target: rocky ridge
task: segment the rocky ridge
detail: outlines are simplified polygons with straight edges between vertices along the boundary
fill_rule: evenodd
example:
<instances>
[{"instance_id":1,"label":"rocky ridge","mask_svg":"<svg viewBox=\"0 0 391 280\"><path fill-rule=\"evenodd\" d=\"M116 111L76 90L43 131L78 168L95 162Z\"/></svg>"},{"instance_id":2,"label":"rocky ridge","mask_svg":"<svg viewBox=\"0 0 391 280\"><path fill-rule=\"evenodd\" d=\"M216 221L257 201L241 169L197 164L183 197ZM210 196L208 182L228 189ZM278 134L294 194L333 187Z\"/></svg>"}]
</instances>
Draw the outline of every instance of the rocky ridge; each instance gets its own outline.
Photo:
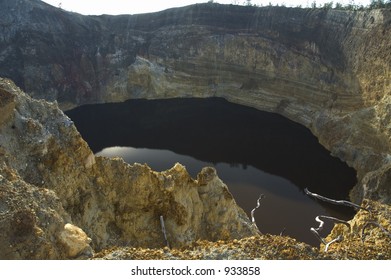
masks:
<instances>
[{"instance_id":1,"label":"rocky ridge","mask_svg":"<svg viewBox=\"0 0 391 280\"><path fill-rule=\"evenodd\" d=\"M230 101L281 114L308 127L331 152L357 170L358 182L351 194L351 200L360 203L364 197L390 203L391 141L390 112L391 71L390 42L391 11L387 9L358 11L272 7L249 7L213 4L199 4L150 14L111 16L84 16L52 7L38 0L2 0L0 15L0 76L9 77L33 97L59 102L60 108L65 109L88 103L121 101L132 98L205 97L220 96Z\"/></svg>"},{"instance_id":2,"label":"rocky ridge","mask_svg":"<svg viewBox=\"0 0 391 280\"><path fill-rule=\"evenodd\" d=\"M187 259L217 259L250 260L258 259L263 260L338 260L355 259L362 260L391 259L390 222L391 207L374 201L365 200L362 206L366 208L371 209L371 213L364 210L360 210L353 219L349 221L350 229L343 224L335 226L333 232L326 238L326 242L329 242L341 234L342 241L330 244L326 252L323 243L319 249L297 241L287 236L259 235L244 238L237 240L231 240L214 242L204 241L198 241L193 243L189 246L179 249L170 250L169 248L155 249L138 248L130 247L115 247L104 250L95 255L93 259L166 259L170 260ZM370 222L375 222L389 231L386 232L375 226Z\"/></svg>"},{"instance_id":3,"label":"rocky ridge","mask_svg":"<svg viewBox=\"0 0 391 280\"><path fill-rule=\"evenodd\" d=\"M132 98L206 97L217 96L263 110L277 112L310 128L324 146L358 171L358 182L350 197L358 203L367 198L384 202L375 207L382 210L376 219L389 231L390 175L390 72L390 10L378 10L357 12L314 9L263 8L216 5L197 5L144 15L86 17L51 7L38 0L20 1L0 0L0 75L9 77L33 97L56 101L62 109L86 103L120 101ZM281 244L297 258L324 258L319 252L286 237L253 237L258 234L242 210L237 207L227 188L211 168L203 170L197 179L191 178L180 164L165 172L157 173L142 165L128 165L118 159L95 158L71 122L58 108L56 104L33 99L15 87L10 80L1 79L0 96L1 230L1 258L28 258L32 259L89 257L96 251L112 246L161 247L165 245L159 221L160 215L164 218L171 245L175 247L190 246L192 254L179 253L178 258L207 257L202 248L217 248L216 258L289 258L281 249L272 254L269 245ZM351 222L357 224L351 234L343 231L345 241L326 258L389 258L389 237L375 227L360 250L352 250L358 246L363 214L359 213ZM267 248L265 252L240 256L234 247L248 248L260 243ZM197 249L197 240L228 240L218 243L204 243ZM252 236L249 240L227 241ZM168 250L158 249L159 254Z\"/></svg>"},{"instance_id":4,"label":"rocky ridge","mask_svg":"<svg viewBox=\"0 0 391 280\"><path fill-rule=\"evenodd\" d=\"M0 225L1 229L0 250L0 258L13 259L32 258L36 259L69 258L92 254L92 248L97 251L109 246L120 245L142 246L151 248L167 246L159 219L163 216L167 237L172 247L179 247L189 244L199 239L212 241L234 239L256 234L257 230L241 208L237 206L226 185L218 178L215 169L206 167L198 175L197 179L192 179L183 166L177 163L172 169L162 172L152 171L148 166L139 164L129 165L121 159L111 159L95 157L70 120L55 104L33 99L18 89L10 80L0 79L0 108L2 113L0 131Z\"/></svg>"},{"instance_id":5,"label":"rocky ridge","mask_svg":"<svg viewBox=\"0 0 391 280\"><path fill-rule=\"evenodd\" d=\"M2 114L0 129L0 259L72 259L76 258L113 259L391 259L390 223L391 206L366 199L362 206L372 212L360 210L350 223L350 229L343 225L336 226L331 234L326 238L327 242L339 235L343 236L343 242L332 244L327 252L299 242L287 236L262 235L241 208L237 206L226 185L218 178L215 169L206 167L198 174L197 179L191 178L183 166L176 164L172 169L162 172L152 171L148 166L138 164L130 165L119 159L110 159L94 156L68 117L58 108L57 104L31 98L15 86L10 80L0 79L0 107ZM160 216L164 219L167 241L163 236Z\"/></svg>"}]
</instances>

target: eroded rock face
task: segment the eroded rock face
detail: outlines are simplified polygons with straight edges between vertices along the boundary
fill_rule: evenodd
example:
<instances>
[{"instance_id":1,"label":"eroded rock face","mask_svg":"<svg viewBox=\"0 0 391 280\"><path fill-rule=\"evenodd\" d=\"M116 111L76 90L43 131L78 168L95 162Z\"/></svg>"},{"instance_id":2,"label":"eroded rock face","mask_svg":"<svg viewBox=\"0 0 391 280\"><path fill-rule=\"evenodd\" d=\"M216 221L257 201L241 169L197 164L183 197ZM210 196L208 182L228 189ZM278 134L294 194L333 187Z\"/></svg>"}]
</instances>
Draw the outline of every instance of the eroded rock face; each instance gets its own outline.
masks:
<instances>
[{"instance_id":1,"label":"eroded rock face","mask_svg":"<svg viewBox=\"0 0 391 280\"><path fill-rule=\"evenodd\" d=\"M58 198L54 192L47 189L37 187L27 183L12 169L3 163L4 149L1 154L0 180L0 259L56 259L68 257L62 248L57 245L62 226L65 222L70 220L69 216L64 210Z\"/></svg>"},{"instance_id":2,"label":"eroded rock face","mask_svg":"<svg viewBox=\"0 0 391 280\"><path fill-rule=\"evenodd\" d=\"M4 91L0 91L0 109L2 113L0 119L0 125L2 125L4 123L12 116L15 105L13 95L3 90Z\"/></svg>"},{"instance_id":3,"label":"eroded rock face","mask_svg":"<svg viewBox=\"0 0 391 280\"><path fill-rule=\"evenodd\" d=\"M0 15L0 76L10 77L31 96L52 101L57 100L63 110L86 103L121 101L132 98L204 97L221 96L231 101L268 111L277 112L310 128L322 144L336 156L355 168L358 173L358 183L352 192L351 199L359 203L364 197L390 203L391 130L390 121L391 62L390 49L391 30L390 25L391 13L388 9L365 11L346 11L319 9L301 9L278 7L248 7L212 4L195 5L152 14L111 16L82 16L49 6L37 0L24 1L2 0Z\"/></svg>"},{"instance_id":4,"label":"eroded rock face","mask_svg":"<svg viewBox=\"0 0 391 280\"><path fill-rule=\"evenodd\" d=\"M214 168L207 168L201 171L198 179L193 179L182 165L177 164L171 169L164 172L155 172L145 165L136 164L130 165L119 159L95 158L69 118L63 114L56 104L33 99L21 91L9 80L0 78L1 104L13 104L0 126L0 258L9 259L26 259L77 258L90 256L93 249L98 250L108 246L126 245L149 247L162 247L166 245L160 223L160 215L164 219L167 237L171 246L180 247L199 239L210 240L227 240L256 234L257 232L242 209L237 206L227 187L218 177Z\"/></svg>"}]
</instances>

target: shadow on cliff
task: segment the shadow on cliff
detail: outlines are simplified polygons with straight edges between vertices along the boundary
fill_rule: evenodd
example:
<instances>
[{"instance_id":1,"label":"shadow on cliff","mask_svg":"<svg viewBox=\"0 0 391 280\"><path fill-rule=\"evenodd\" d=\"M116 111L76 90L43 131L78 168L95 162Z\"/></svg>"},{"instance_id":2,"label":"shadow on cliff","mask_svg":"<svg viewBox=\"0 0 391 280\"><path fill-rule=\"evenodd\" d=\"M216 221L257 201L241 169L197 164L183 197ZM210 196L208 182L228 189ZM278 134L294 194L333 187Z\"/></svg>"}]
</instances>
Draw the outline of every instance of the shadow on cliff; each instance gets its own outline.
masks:
<instances>
[{"instance_id":1,"label":"shadow on cliff","mask_svg":"<svg viewBox=\"0 0 391 280\"><path fill-rule=\"evenodd\" d=\"M333 69L331 76L321 77L326 83L333 85L338 78L333 74L346 68L346 58L341 46L351 28L349 14L331 10L319 9L306 9L279 7L262 7L227 5L205 3L170 9L156 13L112 16L108 15L96 16L85 16L53 7L41 1L22 0L18 1L4 0L0 14L1 22L0 51L2 55L0 67L0 76L11 78L20 87L34 97L52 101L56 100L68 108L82 104L106 100L105 86L117 80L119 71L126 69L134 62L137 55L160 57L164 59L178 56L172 48L167 48L162 42L174 41L178 45L177 39L183 41L183 34L178 38L175 32L167 32L167 28L187 27L184 34L196 37L196 41L204 40L205 36L236 35L251 38L255 36L273 43L272 48L279 45L312 60L320 60L321 64ZM190 58L185 48L178 53L186 60ZM199 26L199 31L193 34L193 26ZM269 56L274 57L273 51ZM309 47L309 43L316 51Z\"/></svg>"},{"instance_id":2,"label":"shadow on cliff","mask_svg":"<svg viewBox=\"0 0 391 280\"><path fill-rule=\"evenodd\" d=\"M302 189L309 186L316 192L340 199L346 199L350 188L356 183L356 175L355 171L337 158L331 156L329 152L318 143L317 139L309 130L302 126L276 114L264 112L243 106L230 103L221 98L199 99L184 99L152 100L132 100L123 103L88 105L66 112L74 122L79 131L95 153L107 147L118 146L157 149L167 149L179 154L188 155L203 161L215 163L224 162L232 165L251 166L272 174L286 178Z\"/></svg>"}]
</instances>

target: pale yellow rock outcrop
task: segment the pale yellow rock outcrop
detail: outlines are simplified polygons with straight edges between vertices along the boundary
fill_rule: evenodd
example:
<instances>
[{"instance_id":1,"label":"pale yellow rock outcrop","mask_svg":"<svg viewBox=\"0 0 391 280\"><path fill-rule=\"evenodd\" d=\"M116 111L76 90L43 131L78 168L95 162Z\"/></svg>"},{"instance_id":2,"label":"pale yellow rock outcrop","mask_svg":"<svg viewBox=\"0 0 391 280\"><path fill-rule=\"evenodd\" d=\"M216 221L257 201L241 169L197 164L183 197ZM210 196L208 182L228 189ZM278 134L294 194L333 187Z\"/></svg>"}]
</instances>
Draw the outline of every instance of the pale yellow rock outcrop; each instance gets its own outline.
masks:
<instances>
[{"instance_id":1,"label":"pale yellow rock outcrop","mask_svg":"<svg viewBox=\"0 0 391 280\"><path fill-rule=\"evenodd\" d=\"M177 164L169 170L162 172L155 172L145 165L136 164L130 165L119 159L95 157L70 120L58 108L56 104L35 100L21 91L9 80L0 78L0 89L7 95L0 95L0 104L5 104L7 100L14 100L14 107L0 127L0 195L0 214L5 216L0 221L0 227L3 228L0 240L0 258L73 258L92 254L89 245L96 250L111 246L127 245L149 247L163 247L165 243L160 223L160 215L164 218L167 237L171 246L178 247L189 244L199 239L214 240L226 240L258 234L242 209L237 206L227 187L218 177L214 168L207 168L201 171L198 180L191 178L184 166ZM12 239L12 223L17 224L16 229L24 242L18 241L17 253L9 252L14 243ZM28 243L39 238L43 240L30 255ZM52 195L41 199L34 193L48 193ZM49 218L41 212L45 210L56 218ZM18 187L21 183L26 190L24 195ZM19 194L11 200L6 198L12 196L12 191ZM2 179L8 176L15 179Z\"/></svg>"},{"instance_id":2,"label":"pale yellow rock outcrop","mask_svg":"<svg viewBox=\"0 0 391 280\"><path fill-rule=\"evenodd\" d=\"M78 227L68 223L64 225L63 231L60 234L59 239L61 243L65 246L68 257L72 258L76 257L82 253L88 254L92 257L92 250L90 246L91 240L83 230Z\"/></svg>"}]
</instances>

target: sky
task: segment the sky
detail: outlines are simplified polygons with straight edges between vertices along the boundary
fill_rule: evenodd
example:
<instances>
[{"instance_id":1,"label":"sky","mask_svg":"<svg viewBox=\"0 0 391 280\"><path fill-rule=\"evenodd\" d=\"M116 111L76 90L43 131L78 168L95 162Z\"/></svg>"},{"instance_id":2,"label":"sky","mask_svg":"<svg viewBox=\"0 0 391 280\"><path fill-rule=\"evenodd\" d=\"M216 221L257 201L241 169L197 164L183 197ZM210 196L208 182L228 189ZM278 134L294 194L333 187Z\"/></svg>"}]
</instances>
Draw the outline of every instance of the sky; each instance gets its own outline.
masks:
<instances>
[{"instance_id":1,"label":"sky","mask_svg":"<svg viewBox=\"0 0 391 280\"><path fill-rule=\"evenodd\" d=\"M62 9L87 15L94 15L109 14L113 15L124 14L133 14L155 12L170 8L184 6L199 3L205 3L209 0L42 0L45 2L53 6L62 8ZM269 3L294 7L301 5L302 7L311 6L314 0L251 0L251 3L260 6L267 6ZM371 0L335 0L334 3L340 3L344 5L352 3L365 6L369 4ZM243 5L248 2L245 0L214 0L215 3L226 4L239 4ZM332 0L315 0L318 6L320 6L328 2L332 2Z\"/></svg>"}]
</instances>

